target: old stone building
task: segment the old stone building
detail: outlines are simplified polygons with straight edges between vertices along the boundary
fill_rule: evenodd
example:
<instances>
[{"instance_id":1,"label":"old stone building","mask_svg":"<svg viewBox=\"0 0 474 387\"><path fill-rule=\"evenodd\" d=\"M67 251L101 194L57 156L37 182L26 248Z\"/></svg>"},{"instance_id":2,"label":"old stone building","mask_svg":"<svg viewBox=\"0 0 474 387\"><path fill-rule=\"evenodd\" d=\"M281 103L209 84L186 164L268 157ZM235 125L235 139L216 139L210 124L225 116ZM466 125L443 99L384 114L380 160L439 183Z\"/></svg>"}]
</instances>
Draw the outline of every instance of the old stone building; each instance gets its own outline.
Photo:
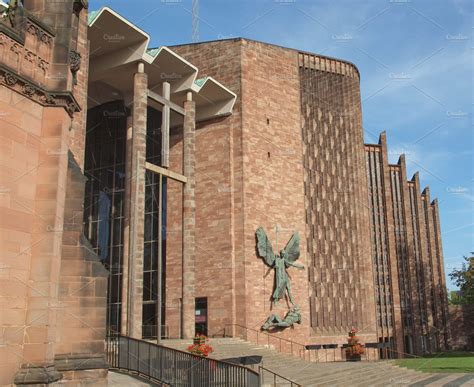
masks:
<instances>
[{"instance_id":1,"label":"old stone building","mask_svg":"<svg viewBox=\"0 0 474 387\"><path fill-rule=\"evenodd\" d=\"M90 244L82 234L83 174L88 68L87 12L85 2L77 1L66 3L26 0L23 6L11 7L6 18L0 23L1 131L2 140L1 165L2 184L0 218L1 226L1 338L0 384L29 384L54 382L62 377L66 380L87 375L92 379L104 379L107 366L103 355L105 328L107 273L102 264L90 250Z\"/></svg>"},{"instance_id":2,"label":"old stone building","mask_svg":"<svg viewBox=\"0 0 474 387\"><path fill-rule=\"evenodd\" d=\"M0 206L2 334L0 384L46 384L61 380L68 384L85 378L103 384L106 373L104 338L108 333L140 338L191 338L197 331L211 336L232 335L256 341L261 325L271 313L284 316L290 306L286 300L272 306L273 273L256 254L255 230L262 225L277 251L298 231L304 270L288 267L293 297L301 312L301 323L273 334L291 345L341 346L352 326L358 328L363 342L384 344L373 352L384 357L438 350L447 346L447 305L437 202L430 199L429 188L421 193L418 175L408 182L403 157L396 166L388 164L385 135L377 145L364 145L358 70L353 63L245 39L234 39L170 47L149 48L150 36L108 7L88 14L87 1L23 0L0 22L1 202Z\"/></svg>"}]
</instances>

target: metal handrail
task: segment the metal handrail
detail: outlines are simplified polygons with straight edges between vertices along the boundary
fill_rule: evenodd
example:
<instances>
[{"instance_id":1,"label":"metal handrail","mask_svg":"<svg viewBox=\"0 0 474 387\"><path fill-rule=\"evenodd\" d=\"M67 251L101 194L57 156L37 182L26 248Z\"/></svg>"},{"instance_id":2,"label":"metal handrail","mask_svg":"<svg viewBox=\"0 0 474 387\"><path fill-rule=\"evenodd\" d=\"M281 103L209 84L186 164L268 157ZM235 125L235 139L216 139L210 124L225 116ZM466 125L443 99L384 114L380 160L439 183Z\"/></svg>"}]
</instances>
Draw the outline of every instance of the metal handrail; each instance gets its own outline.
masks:
<instances>
[{"instance_id":1,"label":"metal handrail","mask_svg":"<svg viewBox=\"0 0 474 387\"><path fill-rule=\"evenodd\" d=\"M120 335L108 337L106 342L107 352L107 358L110 368L134 373L156 382L186 387L223 386L250 387L260 387L260 375L255 371L246 367L224 361L197 356L193 354L142 340Z\"/></svg>"},{"instance_id":2,"label":"metal handrail","mask_svg":"<svg viewBox=\"0 0 474 387\"><path fill-rule=\"evenodd\" d=\"M120 329L119 329L115 326L109 326L107 332L107 336L110 337L114 337L118 335L121 335ZM170 329L169 325L165 324L161 325L162 331L161 339L169 339L169 333ZM144 327L143 331L144 331L151 328L153 332L155 330L156 330L157 325L145 325L142 327ZM156 332L155 334L147 335L145 331L144 336L151 336L146 339L151 339L155 338L156 340Z\"/></svg>"},{"instance_id":3,"label":"metal handrail","mask_svg":"<svg viewBox=\"0 0 474 387\"><path fill-rule=\"evenodd\" d=\"M290 351L293 356L293 345L301 347L301 349L298 354L300 358L306 360L306 353L307 351L304 344L296 342L292 340L288 339L275 335L252 328L247 327L239 324L231 323L233 324L226 324L224 328L224 337L229 337L226 334L226 327L230 326L234 326L245 329L245 330L255 332L257 335L257 346L259 343L259 335L267 335L267 345L270 345L270 338L278 339L279 345L278 351L283 353L281 343L286 342L290 344ZM303 356L300 356L302 352Z\"/></svg>"},{"instance_id":4,"label":"metal handrail","mask_svg":"<svg viewBox=\"0 0 474 387\"><path fill-rule=\"evenodd\" d=\"M301 347L297 355L304 360L319 362L321 356L317 356L317 358L312 360L311 350L306 349L307 345L288 339L252 328L247 327L236 323L225 324L224 328L216 333L219 333L223 331L223 337L232 337L232 335L227 335L227 327L236 327L256 333L256 345L260 344L259 336L263 335L267 336L267 346L270 342L270 338L278 340L279 344L277 350L283 353L289 353L282 350L282 342L290 343L290 349L292 356L294 353L293 346ZM325 361L345 361L345 355L344 346L339 345L334 348L320 348L324 349ZM334 357L336 351L341 351L341 355L340 360L330 360L328 357L328 349L332 349L334 352ZM392 348L385 348L385 357L390 352L394 352ZM365 356L366 361L370 361L369 351L366 351ZM375 355L373 360L377 360L377 356ZM214 338L217 335L213 335Z\"/></svg>"},{"instance_id":5,"label":"metal handrail","mask_svg":"<svg viewBox=\"0 0 474 387\"><path fill-rule=\"evenodd\" d=\"M290 387L302 387L302 385L295 382L279 374L278 374L262 365L261 364L258 368L261 379L261 383L263 386L264 378L264 373L261 371L265 371L271 373L273 376L273 386L275 387L279 385L280 381L277 384L277 378L286 382L290 383ZM265 381L265 385L268 385L267 381Z\"/></svg>"},{"instance_id":6,"label":"metal handrail","mask_svg":"<svg viewBox=\"0 0 474 387\"><path fill-rule=\"evenodd\" d=\"M152 339L156 339L157 337L157 325L144 325L142 329L143 333L143 338L144 336L147 340ZM161 325L161 339L168 339L169 337L169 326L167 325Z\"/></svg>"}]
</instances>

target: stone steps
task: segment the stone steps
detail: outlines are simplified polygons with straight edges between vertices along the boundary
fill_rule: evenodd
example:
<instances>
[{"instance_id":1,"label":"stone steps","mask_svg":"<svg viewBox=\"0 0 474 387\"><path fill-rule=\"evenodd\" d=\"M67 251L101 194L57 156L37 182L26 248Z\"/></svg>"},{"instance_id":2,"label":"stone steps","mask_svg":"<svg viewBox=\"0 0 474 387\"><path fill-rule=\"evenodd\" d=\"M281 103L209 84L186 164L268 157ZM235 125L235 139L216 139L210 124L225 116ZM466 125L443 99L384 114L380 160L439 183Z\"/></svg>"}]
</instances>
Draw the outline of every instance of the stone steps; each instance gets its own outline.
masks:
<instances>
[{"instance_id":1,"label":"stone steps","mask_svg":"<svg viewBox=\"0 0 474 387\"><path fill-rule=\"evenodd\" d=\"M341 385L346 385L350 384L351 386L366 385L370 383L380 375L383 375L387 381L394 377L400 376L401 372L400 370L388 370L379 368L373 369L368 367L364 370L346 370L339 372L335 372L331 374L327 374L324 376L317 375L316 381L318 385L324 386ZM302 384L314 382L313 375L306 377L302 376L298 379Z\"/></svg>"},{"instance_id":2,"label":"stone steps","mask_svg":"<svg viewBox=\"0 0 474 387\"><path fill-rule=\"evenodd\" d=\"M422 373L417 371L399 367L392 361L356 362L340 362L318 363L306 361L290 354L280 353L271 347L247 342L238 338L217 338L208 340L214 351L210 357L221 360L222 359L244 356L262 356L262 365L273 372L304 386L345 386L363 387L370 386L406 386L416 384L438 386L444 380L448 382L457 377L450 377L450 373L441 375ZM164 345L185 351L193 340L172 340L163 340ZM263 385L273 385L273 374L263 371ZM290 384L277 377L276 382L278 386L290 386Z\"/></svg>"}]
</instances>

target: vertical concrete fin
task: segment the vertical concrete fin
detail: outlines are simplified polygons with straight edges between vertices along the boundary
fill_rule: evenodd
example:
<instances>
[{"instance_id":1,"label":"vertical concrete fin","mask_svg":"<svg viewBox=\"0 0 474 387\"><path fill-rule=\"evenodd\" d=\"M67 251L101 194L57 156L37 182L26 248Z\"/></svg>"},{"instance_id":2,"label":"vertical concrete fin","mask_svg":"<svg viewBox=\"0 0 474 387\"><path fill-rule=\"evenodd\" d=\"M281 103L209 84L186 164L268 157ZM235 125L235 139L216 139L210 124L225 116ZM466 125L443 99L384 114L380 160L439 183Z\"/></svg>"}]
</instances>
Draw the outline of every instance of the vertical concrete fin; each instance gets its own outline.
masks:
<instances>
[{"instance_id":1,"label":"vertical concrete fin","mask_svg":"<svg viewBox=\"0 0 474 387\"><path fill-rule=\"evenodd\" d=\"M428 205L430 202L430 188L428 186L423 189L422 194L425 198L425 199L427 202Z\"/></svg>"},{"instance_id":2,"label":"vertical concrete fin","mask_svg":"<svg viewBox=\"0 0 474 387\"><path fill-rule=\"evenodd\" d=\"M384 131L380 133L379 138L378 144L384 147L387 147L387 142L386 131Z\"/></svg>"},{"instance_id":3,"label":"vertical concrete fin","mask_svg":"<svg viewBox=\"0 0 474 387\"><path fill-rule=\"evenodd\" d=\"M401 166L406 167L406 160L405 155L403 152L402 155L401 153L397 162L398 165ZM406 175L406 172L405 173Z\"/></svg>"}]
</instances>

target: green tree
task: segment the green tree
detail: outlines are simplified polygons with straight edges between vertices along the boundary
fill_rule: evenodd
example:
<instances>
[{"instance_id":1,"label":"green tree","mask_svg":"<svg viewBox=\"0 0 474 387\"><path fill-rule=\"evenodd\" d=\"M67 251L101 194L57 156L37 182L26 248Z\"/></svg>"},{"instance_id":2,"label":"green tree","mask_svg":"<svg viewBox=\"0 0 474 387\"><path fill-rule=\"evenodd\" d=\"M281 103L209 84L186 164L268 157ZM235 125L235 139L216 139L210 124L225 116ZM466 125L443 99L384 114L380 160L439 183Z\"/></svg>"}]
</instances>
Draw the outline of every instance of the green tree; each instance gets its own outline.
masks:
<instances>
[{"instance_id":1,"label":"green tree","mask_svg":"<svg viewBox=\"0 0 474 387\"><path fill-rule=\"evenodd\" d=\"M461 305L466 302L465 301L460 291L457 290L453 290L448 292L448 301L450 305Z\"/></svg>"},{"instance_id":2,"label":"green tree","mask_svg":"<svg viewBox=\"0 0 474 387\"><path fill-rule=\"evenodd\" d=\"M471 253L470 257L463 256L464 260L460 269L453 269L449 275L454 282L460 289L460 293L457 294L456 297L450 297L453 303L462 304L474 304L474 253Z\"/></svg>"}]
</instances>

